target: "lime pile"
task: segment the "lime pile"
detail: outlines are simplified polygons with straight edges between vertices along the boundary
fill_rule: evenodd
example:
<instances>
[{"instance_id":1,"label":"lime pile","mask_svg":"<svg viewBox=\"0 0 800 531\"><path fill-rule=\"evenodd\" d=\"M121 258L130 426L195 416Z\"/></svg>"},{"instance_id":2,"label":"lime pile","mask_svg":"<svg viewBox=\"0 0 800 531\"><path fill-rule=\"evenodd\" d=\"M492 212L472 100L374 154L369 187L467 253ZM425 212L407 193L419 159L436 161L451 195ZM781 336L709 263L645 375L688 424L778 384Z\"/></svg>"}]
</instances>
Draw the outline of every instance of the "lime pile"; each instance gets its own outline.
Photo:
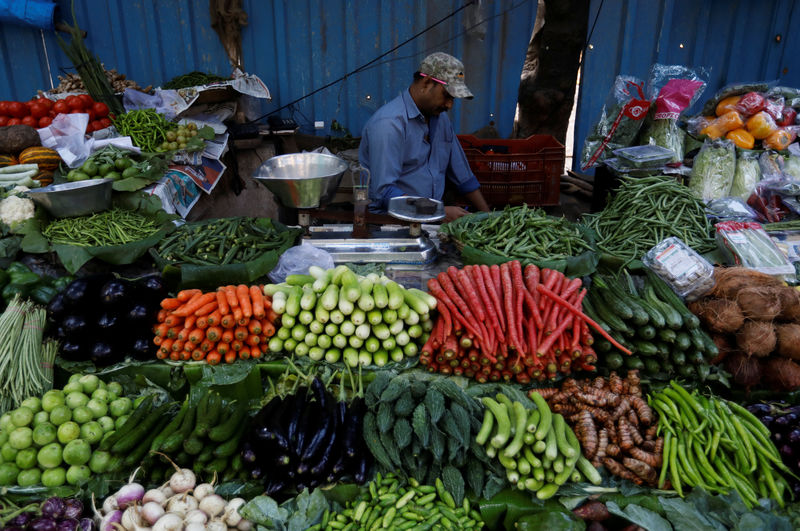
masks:
<instances>
[{"instance_id":1,"label":"lime pile","mask_svg":"<svg viewBox=\"0 0 800 531\"><path fill-rule=\"evenodd\" d=\"M23 487L41 484L47 487L57 487L65 484L76 485L88 480L92 473L99 474L105 471L111 459L110 453L96 449L104 437L123 424L133 408L133 400L122 395L122 386L116 382L105 383L96 376L73 374L63 389L47 391L42 397L31 397L23 401L20 407L0 416L0 486L18 485Z\"/></svg>"}]
</instances>

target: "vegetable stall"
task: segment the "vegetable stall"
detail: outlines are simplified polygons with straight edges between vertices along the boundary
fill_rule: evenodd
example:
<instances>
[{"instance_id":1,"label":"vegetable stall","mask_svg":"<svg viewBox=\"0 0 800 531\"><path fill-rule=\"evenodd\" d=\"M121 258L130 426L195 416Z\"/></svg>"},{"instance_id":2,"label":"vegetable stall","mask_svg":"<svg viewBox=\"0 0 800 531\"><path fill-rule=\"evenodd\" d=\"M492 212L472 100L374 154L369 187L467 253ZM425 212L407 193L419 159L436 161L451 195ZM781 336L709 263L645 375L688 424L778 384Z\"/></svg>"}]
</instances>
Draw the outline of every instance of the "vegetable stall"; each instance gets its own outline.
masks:
<instances>
[{"instance_id":1,"label":"vegetable stall","mask_svg":"<svg viewBox=\"0 0 800 531\"><path fill-rule=\"evenodd\" d=\"M634 120L615 101L586 143L582 162L616 172L617 185L603 209L571 221L524 203L425 227L438 258L413 269L311 256L309 228L245 215L189 221L158 193L158 185L177 163L199 157L214 137L212 129L152 108L125 109L114 91L133 89L94 60L75 31L66 47L81 67L55 90L26 102L0 102L0 382L0 521L6 530L213 529L742 529L792 529L800 526L800 423L800 296L796 271L800 234L800 150L794 141L800 90L756 84L725 89L707 100L700 114L664 118L655 110L675 98L658 67L651 113ZM52 123L73 123L86 153L76 158L52 141ZM673 79L687 82L681 110L702 98L703 72L671 68ZM399 199L395 207L415 225L437 213L436 202ZM210 73L191 72L163 83L164 91L230 81ZM294 195L298 209L312 208L316 199ZM288 270L298 252L305 252L302 270ZM103 137L113 142L91 152L90 146Z\"/></svg>"}]
</instances>

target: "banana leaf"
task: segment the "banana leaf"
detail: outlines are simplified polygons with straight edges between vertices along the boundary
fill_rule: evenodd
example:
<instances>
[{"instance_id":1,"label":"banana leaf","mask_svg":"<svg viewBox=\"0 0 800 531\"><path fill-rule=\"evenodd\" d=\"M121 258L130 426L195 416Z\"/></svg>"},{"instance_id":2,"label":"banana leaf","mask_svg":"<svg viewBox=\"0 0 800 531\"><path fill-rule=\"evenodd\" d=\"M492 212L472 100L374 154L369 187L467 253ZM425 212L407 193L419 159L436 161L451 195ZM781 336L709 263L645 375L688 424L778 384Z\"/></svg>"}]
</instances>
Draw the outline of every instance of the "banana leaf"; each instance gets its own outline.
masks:
<instances>
[{"instance_id":1,"label":"banana leaf","mask_svg":"<svg viewBox=\"0 0 800 531\"><path fill-rule=\"evenodd\" d=\"M69 273L74 274L87 262L93 258L115 265L131 264L145 254L148 250L176 228L172 222L177 216L168 214L162 209L160 200L156 197L138 193L127 193L112 195L112 206L135 211L153 219L160 229L147 238L122 245L106 246L80 246L64 244L51 244L41 232L50 220L40 210L34 218L27 220L17 232L23 236L21 247L24 252L35 253L55 252L62 264Z\"/></svg>"}]
</instances>

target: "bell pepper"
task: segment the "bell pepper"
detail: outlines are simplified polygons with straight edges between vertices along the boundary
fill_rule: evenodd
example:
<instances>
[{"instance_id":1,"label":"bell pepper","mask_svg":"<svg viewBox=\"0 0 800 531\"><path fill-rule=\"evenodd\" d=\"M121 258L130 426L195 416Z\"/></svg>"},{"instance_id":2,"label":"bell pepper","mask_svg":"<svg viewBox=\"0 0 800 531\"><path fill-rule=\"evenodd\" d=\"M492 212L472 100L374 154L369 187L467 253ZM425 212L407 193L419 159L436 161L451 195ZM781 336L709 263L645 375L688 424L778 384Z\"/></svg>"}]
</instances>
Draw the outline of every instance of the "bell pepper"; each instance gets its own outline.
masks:
<instances>
[{"instance_id":1,"label":"bell pepper","mask_svg":"<svg viewBox=\"0 0 800 531\"><path fill-rule=\"evenodd\" d=\"M10 284L14 284L24 286L32 286L40 283L40 277L36 273L30 272L18 272L16 271L9 274L9 280Z\"/></svg>"},{"instance_id":2,"label":"bell pepper","mask_svg":"<svg viewBox=\"0 0 800 531\"><path fill-rule=\"evenodd\" d=\"M736 105L737 110L746 116L751 116L763 110L766 106L766 99L760 93L754 92L749 92L742 96L738 103Z\"/></svg>"},{"instance_id":3,"label":"bell pepper","mask_svg":"<svg viewBox=\"0 0 800 531\"><path fill-rule=\"evenodd\" d=\"M763 142L763 147L780 151L781 151L787 148L795 138L795 135L786 129L778 129L770 134Z\"/></svg>"},{"instance_id":4,"label":"bell pepper","mask_svg":"<svg viewBox=\"0 0 800 531\"><path fill-rule=\"evenodd\" d=\"M737 147L748 150L753 149L755 140L754 137L743 128L739 128L728 132L726 135L726 139L731 140Z\"/></svg>"},{"instance_id":5,"label":"bell pepper","mask_svg":"<svg viewBox=\"0 0 800 531\"><path fill-rule=\"evenodd\" d=\"M761 111L747 119L746 128L755 139L764 140L777 129L774 121L768 113Z\"/></svg>"},{"instance_id":6,"label":"bell pepper","mask_svg":"<svg viewBox=\"0 0 800 531\"><path fill-rule=\"evenodd\" d=\"M52 282L52 286L58 290L59 292L64 290L74 279L74 277L70 275L65 275L57 278Z\"/></svg>"},{"instance_id":7,"label":"bell pepper","mask_svg":"<svg viewBox=\"0 0 800 531\"><path fill-rule=\"evenodd\" d=\"M23 298L27 296L30 290L30 286L26 286L14 284L9 284L4 287L0 293L3 299L8 305L16 294Z\"/></svg>"},{"instance_id":8,"label":"bell pepper","mask_svg":"<svg viewBox=\"0 0 800 531\"><path fill-rule=\"evenodd\" d=\"M741 98L741 95L732 96L725 98L718 103L715 112L717 116L721 116L726 113L733 110L737 110L736 106Z\"/></svg>"},{"instance_id":9,"label":"bell pepper","mask_svg":"<svg viewBox=\"0 0 800 531\"><path fill-rule=\"evenodd\" d=\"M45 285L39 285L30 291L29 295L32 300L39 304L43 305L47 305L50 301L58 292L54 287Z\"/></svg>"},{"instance_id":10,"label":"bell pepper","mask_svg":"<svg viewBox=\"0 0 800 531\"><path fill-rule=\"evenodd\" d=\"M740 114L736 111L729 111L716 119L699 132L702 134L714 139L720 138L728 132L742 127L744 123Z\"/></svg>"},{"instance_id":11,"label":"bell pepper","mask_svg":"<svg viewBox=\"0 0 800 531\"><path fill-rule=\"evenodd\" d=\"M790 107L784 107L782 110L781 119L775 123L779 126L787 126L794 125L797 114L794 108Z\"/></svg>"},{"instance_id":12,"label":"bell pepper","mask_svg":"<svg viewBox=\"0 0 800 531\"><path fill-rule=\"evenodd\" d=\"M0 270L0 287L2 287L9 283L9 275L6 271L2 270Z\"/></svg>"},{"instance_id":13,"label":"bell pepper","mask_svg":"<svg viewBox=\"0 0 800 531\"><path fill-rule=\"evenodd\" d=\"M24 264L20 262L13 262L6 268L6 272L10 273L17 272L31 272L30 268Z\"/></svg>"}]
</instances>

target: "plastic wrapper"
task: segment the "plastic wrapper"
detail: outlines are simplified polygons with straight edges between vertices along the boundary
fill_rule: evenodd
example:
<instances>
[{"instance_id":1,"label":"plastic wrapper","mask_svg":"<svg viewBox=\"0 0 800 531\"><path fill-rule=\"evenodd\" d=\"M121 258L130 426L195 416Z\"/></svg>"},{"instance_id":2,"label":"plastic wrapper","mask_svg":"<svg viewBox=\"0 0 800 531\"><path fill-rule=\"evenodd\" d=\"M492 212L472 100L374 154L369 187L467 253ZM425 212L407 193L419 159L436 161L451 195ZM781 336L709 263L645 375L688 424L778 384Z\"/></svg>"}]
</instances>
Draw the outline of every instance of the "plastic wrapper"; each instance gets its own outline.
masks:
<instances>
[{"instance_id":1,"label":"plastic wrapper","mask_svg":"<svg viewBox=\"0 0 800 531\"><path fill-rule=\"evenodd\" d=\"M670 237L660 242L647 252L643 258L643 263L670 286L678 295L689 301L698 299L714 287L714 266L706 260L680 239L676 237Z\"/></svg>"},{"instance_id":2,"label":"plastic wrapper","mask_svg":"<svg viewBox=\"0 0 800 531\"><path fill-rule=\"evenodd\" d=\"M736 155L734 144L726 140L707 140L703 147L695 158L689 183L689 187L697 197L706 201L728 196L730 191L735 171Z\"/></svg>"},{"instance_id":3,"label":"plastic wrapper","mask_svg":"<svg viewBox=\"0 0 800 531\"><path fill-rule=\"evenodd\" d=\"M284 282L287 276L294 274L308 274L309 266L317 266L326 270L334 268L334 261L332 255L328 252L309 244L304 244L290 248L282 254L276 267L269 273L269 277L272 282L276 284Z\"/></svg>"},{"instance_id":4,"label":"plastic wrapper","mask_svg":"<svg viewBox=\"0 0 800 531\"><path fill-rule=\"evenodd\" d=\"M778 180L784 177L783 173L784 161L782 156L773 152L762 152L758 158L763 180Z\"/></svg>"},{"instance_id":5,"label":"plastic wrapper","mask_svg":"<svg viewBox=\"0 0 800 531\"><path fill-rule=\"evenodd\" d=\"M707 203L705 210L707 216L711 221L716 222L733 220L742 221L756 221L759 219L758 215L752 208L748 206L745 200L737 197L727 197L714 200Z\"/></svg>"},{"instance_id":6,"label":"plastic wrapper","mask_svg":"<svg viewBox=\"0 0 800 531\"><path fill-rule=\"evenodd\" d=\"M746 152L742 152L738 154L736 162L736 167L730 192L730 196L741 198L745 200L751 195L761 178L761 169L759 164L758 157L755 153Z\"/></svg>"},{"instance_id":7,"label":"plastic wrapper","mask_svg":"<svg viewBox=\"0 0 800 531\"><path fill-rule=\"evenodd\" d=\"M756 82L754 83L736 83L728 85L717 91L715 95L705 102L700 114L706 116L715 115L715 111L719 103L725 99L734 96L739 96L751 92L767 92L774 83L764 82Z\"/></svg>"},{"instance_id":8,"label":"plastic wrapper","mask_svg":"<svg viewBox=\"0 0 800 531\"><path fill-rule=\"evenodd\" d=\"M800 180L800 145L794 144L789 147L789 156L784 160L783 174L788 177L796 180Z\"/></svg>"},{"instance_id":9,"label":"plastic wrapper","mask_svg":"<svg viewBox=\"0 0 800 531\"><path fill-rule=\"evenodd\" d=\"M585 170L610 157L614 149L630 146L635 141L649 108L651 102L644 96L643 81L635 77L618 75L603 107L599 119L585 140L581 154L581 168Z\"/></svg>"},{"instance_id":10,"label":"plastic wrapper","mask_svg":"<svg viewBox=\"0 0 800 531\"><path fill-rule=\"evenodd\" d=\"M743 222L729 221L720 223L715 226L718 245L719 249L724 253L732 264L752 269L788 280L794 280L795 267L791 264L783 253L775 244L760 224L755 222Z\"/></svg>"}]
</instances>

